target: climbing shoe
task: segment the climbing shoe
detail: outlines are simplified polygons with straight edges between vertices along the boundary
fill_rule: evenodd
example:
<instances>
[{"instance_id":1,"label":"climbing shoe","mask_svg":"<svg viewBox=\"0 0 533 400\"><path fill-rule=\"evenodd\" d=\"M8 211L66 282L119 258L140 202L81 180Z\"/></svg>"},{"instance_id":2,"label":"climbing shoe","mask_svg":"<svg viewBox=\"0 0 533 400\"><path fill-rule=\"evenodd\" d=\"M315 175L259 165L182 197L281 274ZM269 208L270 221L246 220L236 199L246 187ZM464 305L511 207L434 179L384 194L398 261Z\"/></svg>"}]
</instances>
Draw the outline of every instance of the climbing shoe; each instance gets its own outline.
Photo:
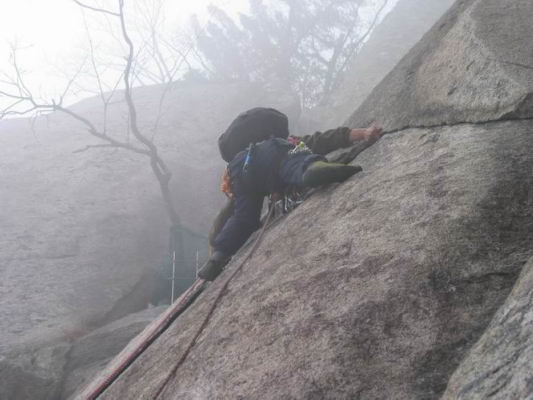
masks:
<instances>
[{"instance_id":1,"label":"climbing shoe","mask_svg":"<svg viewBox=\"0 0 533 400\"><path fill-rule=\"evenodd\" d=\"M230 258L223 253L216 250L210 258L202 267L198 272L198 277L205 280L209 281L213 281L222 271L224 267L228 262Z\"/></svg>"},{"instance_id":2,"label":"climbing shoe","mask_svg":"<svg viewBox=\"0 0 533 400\"><path fill-rule=\"evenodd\" d=\"M358 166L348 165L336 163L330 163L323 161L318 161L311 164L304 173L303 178L303 185L309 187L316 187L335 182L341 182L347 179L356 173L362 171L362 167Z\"/></svg>"}]
</instances>

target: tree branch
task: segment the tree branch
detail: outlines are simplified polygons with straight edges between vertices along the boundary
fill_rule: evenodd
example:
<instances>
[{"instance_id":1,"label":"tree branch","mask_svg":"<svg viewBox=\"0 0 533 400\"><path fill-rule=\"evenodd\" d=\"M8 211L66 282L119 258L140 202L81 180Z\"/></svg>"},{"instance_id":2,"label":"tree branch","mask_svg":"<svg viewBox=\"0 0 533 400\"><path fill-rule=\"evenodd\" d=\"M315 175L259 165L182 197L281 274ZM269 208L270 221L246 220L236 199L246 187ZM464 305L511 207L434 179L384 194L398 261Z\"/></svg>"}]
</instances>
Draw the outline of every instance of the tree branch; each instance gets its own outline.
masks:
<instances>
[{"instance_id":1,"label":"tree branch","mask_svg":"<svg viewBox=\"0 0 533 400\"><path fill-rule=\"evenodd\" d=\"M104 148L115 148L117 147L111 144L97 144L95 145L88 145L83 148L73 151L73 153L81 153L91 149Z\"/></svg>"},{"instance_id":2,"label":"tree branch","mask_svg":"<svg viewBox=\"0 0 533 400\"><path fill-rule=\"evenodd\" d=\"M372 32L376 26L382 13L389 1L390 0L385 0L380 8L374 17L374 18L368 29L366 31L355 43L352 47L352 51L346 56L344 61L339 70L343 72L346 68L348 63L358 51L360 47Z\"/></svg>"},{"instance_id":3,"label":"tree branch","mask_svg":"<svg viewBox=\"0 0 533 400\"><path fill-rule=\"evenodd\" d=\"M7 82L1 81L9 87L5 90L0 90L0 94L12 100L4 109L0 109L0 119L7 116L32 114L33 118L45 112L61 112L76 120L86 127L89 134L104 142L88 145L74 153L84 152L90 149L105 148L126 149L134 153L140 154L149 158L152 171L157 179L169 218L173 225L181 225L180 219L176 211L169 184L172 174L166 163L159 154L154 142L142 133L139 127L137 119L137 111L133 99L131 78L134 73L135 63L141 55L135 53L135 48L127 30L124 12L124 0L118 0L119 13L114 12L86 5L77 0L72 0L81 7L113 16L119 17L122 38L121 43L126 43L128 51L126 58L126 63L120 76L108 96L104 91L104 82L100 73L95 56L95 48L86 21L85 25L89 38L90 61L97 81L98 93L104 105L104 131L98 129L90 119L70 109L64 107L63 100L75 84L77 79L83 71L87 58L76 72L68 81L66 87L57 100L50 101L37 99L24 81L23 71L19 67L17 56L16 47L12 46L12 63L14 74L12 79L4 73L0 73L8 78ZM106 127L107 108L121 80L124 84L124 97L127 105L128 133L126 140L118 140L107 134ZM168 70L169 75L165 80L167 84L163 89L159 104L158 115L154 125L153 136L158 128L162 105L172 82L172 76ZM159 49L154 49L156 58L160 57L160 63L163 56ZM129 131L135 136L136 141L130 141ZM27 105L26 109L19 109ZM162 69L168 69L167 65Z\"/></svg>"},{"instance_id":4,"label":"tree branch","mask_svg":"<svg viewBox=\"0 0 533 400\"><path fill-rule=\"evenodd\" d=\"M91 6L87 5L83 3L78 0L71 0L75 3L81 7L84 8L94 11L111 15L117 17L121 16L120 15L120 14L115 12L104 9Z\"/></svg>"},{"instance_id":5,"label":"tree branch","mask_svg":"<svg viewBox=\"0 0 533 400\"><path fill-rule=\"evenodd\" d=\"M158 180L160 187L170 219L174 225L181 225L180 219L174 207L172 198L168 184L172 175L166 164L159 155L156 146L140 132L137 120L137 111L132 96L130 78L134 54L134 46L127 32L124 14L124 0L118 0L119 4L120 23L122 32L124 39L128 46L129 50L124 71L125 97L129 112L130 123L131 131L137 140L148 148L152 169Z\"/></svg>"}]
</instances>

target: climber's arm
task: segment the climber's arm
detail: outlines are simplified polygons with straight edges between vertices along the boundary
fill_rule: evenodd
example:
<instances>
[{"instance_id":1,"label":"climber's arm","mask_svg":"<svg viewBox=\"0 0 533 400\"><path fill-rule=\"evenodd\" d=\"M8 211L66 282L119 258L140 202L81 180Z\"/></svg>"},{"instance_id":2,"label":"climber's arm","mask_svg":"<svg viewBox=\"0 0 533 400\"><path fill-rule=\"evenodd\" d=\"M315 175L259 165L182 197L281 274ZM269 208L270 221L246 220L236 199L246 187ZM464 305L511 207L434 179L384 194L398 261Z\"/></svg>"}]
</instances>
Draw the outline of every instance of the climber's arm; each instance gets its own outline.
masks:
<instances>
[{"instance_id":1,"label":"climber's arm","mask_svg":"<svg viewBox=\"0 0 533 400\"><path fill-rule=\"evenodd\" d=\"M233 198L229 197L227 201L223 208L218 213L214 220L208 236L209 241L210 253L211 255L213 252L213 248L215 239L222 230L222 229L228 220L233 214L234 206Z\"/></svg>"},{"instance_id":2,"label":"climber's arm","mask_svg":"<svg viewBox=\"0 0 533 400\"><path fill-rule=\"evenodd\" d=\"M315 132L314 134L302 136L297 138L306 144L313 153L323 155L327 154L337 149L351 146L350 135L351 128L346 127L338 127L340 128L328 130L324 132Z\"/></svg>"},{"instance_id":3,"label":"climber's arm","mask_svg":"<svg viewBox=\"0 0 533 400\"><path fill-rule=\"evenodd\" d=\"M324 155L340 148L350 147L355 143L359 141L376 141L381 136L382 128L376 124L372 124L369 128L359 129L353 129L346 127L341 127L336 129L332 129L324 132L316 132L312 135L308 135L298 138L306 144L313 153Z\"/></svg>"}]
</instances>

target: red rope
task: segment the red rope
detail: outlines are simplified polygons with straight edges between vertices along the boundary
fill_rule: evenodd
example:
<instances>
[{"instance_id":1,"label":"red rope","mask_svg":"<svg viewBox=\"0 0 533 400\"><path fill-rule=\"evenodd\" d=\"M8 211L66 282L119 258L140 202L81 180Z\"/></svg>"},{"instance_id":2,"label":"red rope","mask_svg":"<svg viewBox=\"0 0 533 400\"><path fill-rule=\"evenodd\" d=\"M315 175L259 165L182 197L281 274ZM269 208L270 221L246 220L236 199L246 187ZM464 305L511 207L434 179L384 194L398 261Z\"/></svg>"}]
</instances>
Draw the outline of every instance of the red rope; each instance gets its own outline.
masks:
<instances>
[{"instance_id":1,"label":"red rope","mask_svg":"<svg viewBox=\"0 0 533 400\"><path fill-rule=\"evenodd\" d=\"M169 382L175 375L180 366L183 364L189 354L207 325L217 306L220 300L224 295L227 288L230 282L242 269L245 264L253 255L261 243L263 236L273 214L275 208L273 205L270 209L263 227L252 248L248 254L237 268L233 272L224 283L203 321L193 338L180 358L165 378L155 395L153 399L156 400L163 394Z\"/></svg>"}]
</instances>

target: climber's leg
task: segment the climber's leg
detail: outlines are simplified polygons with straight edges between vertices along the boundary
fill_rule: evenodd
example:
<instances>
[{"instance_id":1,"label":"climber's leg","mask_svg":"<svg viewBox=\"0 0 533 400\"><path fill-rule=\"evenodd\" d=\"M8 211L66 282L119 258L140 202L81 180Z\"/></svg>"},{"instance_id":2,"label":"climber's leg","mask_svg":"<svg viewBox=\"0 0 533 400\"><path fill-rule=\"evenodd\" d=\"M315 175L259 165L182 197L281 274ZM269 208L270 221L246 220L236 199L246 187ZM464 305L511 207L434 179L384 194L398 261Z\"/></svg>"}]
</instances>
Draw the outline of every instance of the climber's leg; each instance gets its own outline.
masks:
<instances>
[{"instance_id":1,"label":"climber's leg","mask_svg":"<svg viewBox=\"0 0 533 400\"><path fill-rule=\"evenodd\" d=\"M322 161L318 161L313 163L307 168L302 177L303 186L310 187L317 187L326 184L337 182L342 182L363 169L359 166L349 165L334 163L330 163Z\"/></svg>"},{"instance_id":2,"label":"climber's leg","mask_svg":"<svg viewBox=\"0 0 533 400\"><path fill-rule=\"evenodd\" d=\"M213 253L208 261L200 270L198 274L201 279L212 280L218 276L229 259L246 241L254 231L260 227L260 215L264 197L255 193L244 190L239 183L232 185L234 200L234 207L232 216L228 219L221 231L214 240L213 245Z\"/></svg>"},{"instance_id":3,"label":"climber's leg","mask_svg":"<svg viewBox=\"0 0 533 400\"><path fill-rule=\"evenodd\" d=\"M281 179L286 185L304 187L315 187L335 182L341 182L345 180L356 173L361 171L362 167L335 163L330 163L322 156L314 154L298 153L294 154L289 154L285 160L281 163L280 168L279 175Z\"/></svg>"}]
</instances>

